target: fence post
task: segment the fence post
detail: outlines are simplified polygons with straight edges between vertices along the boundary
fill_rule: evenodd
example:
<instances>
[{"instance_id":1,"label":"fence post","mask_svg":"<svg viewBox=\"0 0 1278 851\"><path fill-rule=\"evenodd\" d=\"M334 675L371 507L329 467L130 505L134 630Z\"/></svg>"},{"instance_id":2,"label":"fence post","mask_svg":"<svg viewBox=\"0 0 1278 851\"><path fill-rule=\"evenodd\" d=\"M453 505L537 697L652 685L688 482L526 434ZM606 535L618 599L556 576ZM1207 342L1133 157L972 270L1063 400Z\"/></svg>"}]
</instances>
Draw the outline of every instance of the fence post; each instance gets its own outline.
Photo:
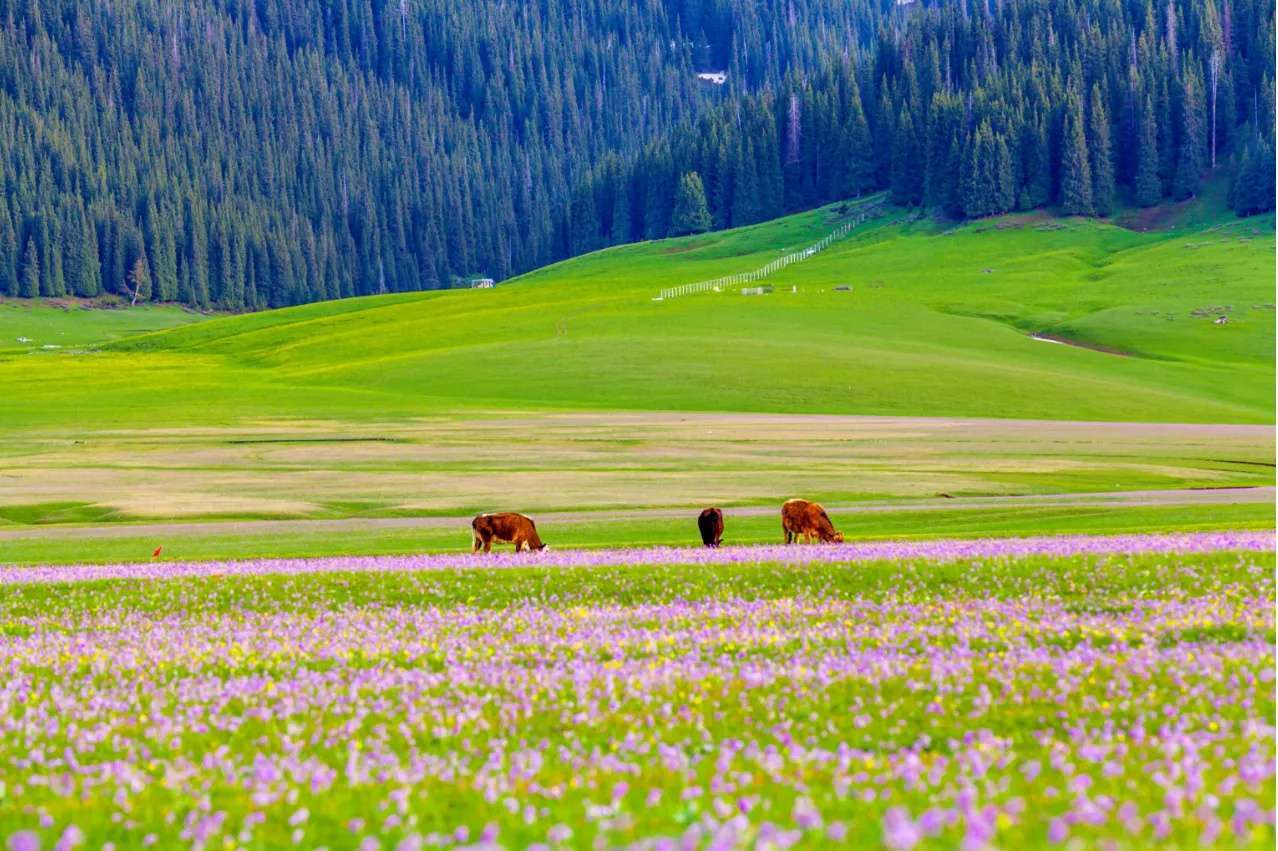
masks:
<instances>
[{"instance_id":1,"label":"fence post","mask_svg":"<svg viewBox=\"0 0 1278 851\"><path fill-rule=\"evenodd\" d=\"M739 273L661 290L662 299L683 295L708 291L720 286L731 286L742 283L752 283L795 262L800 262L824 250L835 241L844 237L853 229L868 220L871 214L879 209L877 202L870 204L862 201L853 217L809 247L773 260L763 267L752 271Z\"/></svg>"}]
</instances>

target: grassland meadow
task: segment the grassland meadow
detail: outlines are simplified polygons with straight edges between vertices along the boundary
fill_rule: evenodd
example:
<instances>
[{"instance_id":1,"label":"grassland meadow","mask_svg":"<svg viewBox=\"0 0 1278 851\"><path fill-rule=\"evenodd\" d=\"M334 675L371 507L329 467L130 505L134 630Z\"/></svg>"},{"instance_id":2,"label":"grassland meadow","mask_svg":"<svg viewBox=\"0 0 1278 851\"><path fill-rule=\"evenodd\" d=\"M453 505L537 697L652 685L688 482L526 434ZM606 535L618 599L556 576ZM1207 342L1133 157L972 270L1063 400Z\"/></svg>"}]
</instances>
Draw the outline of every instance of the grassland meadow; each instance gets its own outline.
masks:
<instances>
[{"instance_id":1,"label":"grassland meadow","mask_svg":"<svg viewBox=\"0 0 1278 851\"><path fill-rule=\"evenodd\" d=\"M551 551L526 558L449 556L4 569L0 576L0 821L11 849L59 848L787 848L791 847L1014 848L1272 847L1274 840L1274 544L1270 532L767 547Z\"/></svg>"}]
</instances>

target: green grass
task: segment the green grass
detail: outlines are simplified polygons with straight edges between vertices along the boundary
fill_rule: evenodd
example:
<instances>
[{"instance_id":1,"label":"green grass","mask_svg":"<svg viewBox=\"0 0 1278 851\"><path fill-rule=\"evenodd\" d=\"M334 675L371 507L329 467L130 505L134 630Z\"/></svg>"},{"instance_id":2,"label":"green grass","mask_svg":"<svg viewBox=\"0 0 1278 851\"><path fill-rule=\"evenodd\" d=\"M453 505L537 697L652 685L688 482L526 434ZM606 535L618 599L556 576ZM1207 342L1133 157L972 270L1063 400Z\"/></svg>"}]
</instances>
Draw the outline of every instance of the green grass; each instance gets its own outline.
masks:
<instances>
[{"instance_id":1,"label":"green grass","mask_svg":"<svg viewBox=\"0 0 1278 851\"><path fill-rule=\"evenodd\" d=\"M72 529L39 537L7 537L0 540L0 563L23 565L115 563L147 561L156 547L163 546L161 561L306 557L345 555L404 555L425 552L469 551L472 542L467 521L459 519L447 525L421 528L352 527L338 530L297 523L269 530L247 530L235 523L206 523L176 532L130 532L128 527L100 530ZM1116 534L1190 531L1270 529L1275 525L1274 506L1262 503L1246 504L1115 507L1111 506L1023 506L975 509L876 511L830 510L831 517L848 540L994 537L1051 534ZM556 548L679 545L698 544L694 511L683 518L590 520L538 522L542 538ZM726 544L780 543L779 519L772 515L739 517L729 514L725 537Z\"/></svg>"},{"instance_id":2,"label":"green grass","mask_svg":"<svg viewBox=\"0 0 1278 851\"><path fill-rule=\"evenodd\" d=\"M1055 848L1048 824L1096 801L1122 802L1141 819L1138 833L1118 818L1071 824L1071 842L1079 847L1198 849L1207 826L1224 821L1220 845L1272 848L1274 831L1262 812L1275 787L1265 762L1272 743L1273 553L1189 554L844 563L547 567L190 578L0 586L0 626L18 735L0 737L0 835L28 829L48 848L73 824L89 847L184 846L201 818L211 848L358 847L367 835L392 848L415 833L475 838L487 827L505 847L620 847L734 819L750 841L769 826L796 827L799 848L877 847L894 806L916 818L933 806L962 813L917 847L960 845L967 820L993 807L999 848ZM1167 774L1194 777L1181 807L1170 806ZM1235 830L1230 818L1258 800L1262 811ZM1162 815L1168 829L1156 837L1148 817Z\"/></svg>"},{"instance_id":3,"label":"green grass","mask_svg":"<svg viewBox=\"0 0 1278 851\"><path fill-rule=\"evenodd\" d=\"M842 212L830 207L743 229L610 249L538 270L490 290L387 295L207 320L173 308L105 310L0 304L0 477L0 528L175 521L458 516L506 507L531 512L767 505L798 494L833 503L1122 490L1271 485L1275 446L1269 429L1113 427L1104 422L1267 424L1274 421L1273 216L1237 221L1206 200L1174 209L1125 213L1133 228L1029 213L949 227L892 210L823 253L774 275L774 294L751 298L727 291L654 302L661 287L752 269L814 242L837 225ZM190 533L174 544L205 556L387 551L449 543L407 532L308 537L302 525L266 538ZM123 557L123 540L88 537L78 558L69 539L0 539L8 559L96 560ZM668 533L617 519L573 543L643 543ZM953 534L1051 532L1056 518L1014 511L1005 525L957 526ZM920 534L935 518L904 516L872 515L864 535ZM1167 507L1158 524L1199 524L1211 509ZM1221 509L1218 522L1263 522L1251 507ZM811 415L883 415L886 419L835 419ZM1076 346L1034 340L1031 334L1063 338ZM1088 520L1071 519L1067 528L1086 532ZM1138 231L1153 221L1171 229Z\"/></svg>"},{"instance_id":4,"label":"green grass","mask_svg":"<svg viewBox=\"0 0 1278 851\"><path fill-rule=\"evenodd\" d=\"M611 566L546 566L285 574L231 575L220 577L174 577L164 580L118 580L0 585L0 635L29 634L34 621L47 630L68 619L131 613L164 617L180 615L204 618L255 612L338 612L358 607L384 607L500 610L532 604L564 612L583 605L630 607L704 601L800 599L933 601L949 599L1007 600L1028 597L1059 602L1070 613L1120 614L1132 609L1131 604L1106 605L1106 599L1166 594L1204 596L1225 586L1256 580L1258 568L1274 567L1273 553L1216 552L1185 555L1134 554L1105 556L1024 556L1013 559L872 561L848 563L812 561L798 567L767 562L714 565L646 564ZM1166 585L1152 580L1158 575L1172 577Z\"/></svg>"},{"instance_id":5,"label":"green grass","mask_svg":"<svg viewBox=\"0 0 1278 851\"><path fill-rule=\"evenodd\" d=\"M191 311L170 305L104 306L87 301L72 299L38 300L0 300L0 356L36 353L56 353L62 350L97 346L118 338L166 329L198 321L205 317Z\"/></svg>"},{"instance_id":6,"label":"green grass","mask_svg":"<svg viewBox=\"0 0 1278 851\"><path fill-rule=\"evenodd\" d=\"M16 401L0 415L12 427L59 424L80 416L101 424L232 422L264 416L366 420L481 407L758 411L1194 422L1271 422L1273 417L1272 217L1145 234L1093 221L1014 216L948 229L891 216L867 225L823 254L774 275L778 293L754 299L727 292L653 302L660 287L753 268L818 239L838 221L831 208L735 231L617 248L547 267L488 291L456 291L371 297L219 319L119 341L98 354L44 359L10 356L0 364L0 389ZM1031 332L1059 335L1124 355L1034 341ZM1217 307L1227 312L1228 324L1214 325ZM853 293L831 290L847 281Z\"/></svg>"}]
</instances>

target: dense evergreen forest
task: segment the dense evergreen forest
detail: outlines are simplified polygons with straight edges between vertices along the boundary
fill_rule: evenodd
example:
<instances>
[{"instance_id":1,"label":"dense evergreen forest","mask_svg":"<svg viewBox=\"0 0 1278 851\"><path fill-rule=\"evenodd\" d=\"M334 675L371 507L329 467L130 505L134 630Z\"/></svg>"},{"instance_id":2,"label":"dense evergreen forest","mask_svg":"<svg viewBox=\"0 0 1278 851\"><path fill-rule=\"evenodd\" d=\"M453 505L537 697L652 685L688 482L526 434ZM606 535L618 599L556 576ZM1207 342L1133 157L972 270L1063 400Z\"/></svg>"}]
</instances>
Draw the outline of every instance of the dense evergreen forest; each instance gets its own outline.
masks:
<instances>
[{"instance_id":1,"label":"dense evergreen forest","mask_svg":"<svg viewBox=\"0 0 1278 851\"><path fill-rule=\"evenodd\" d=\"M74 0L0 0L0 296L115 295L232 310L273 307L327 298L447 286L468 275L502 277L605 244L756 221L833 199L889 187L895 200L971 217L1050 204L1067 213L1106 214L1121 193L1141 204L1193 195L1214 160L1239 173L1230 201L1243 214L1273 208L1273 0L960 0L935 6L892 0L216 0L85 3ZM697 79L698 71L727 71L724 86Z\"/></svg>"},{"instance_id":2,"label":"dense evergreen forest","mask_svg":"<svg viewBox=\"0 0 1278 851\"><path fill-rule=\"evenodd\" d=\"M562 214L572 190L608 152L625 157L726 97L771 86L850 42L869 44L891 0L826 1L763 0L210 0L86 3L79 0L0 0L0 295L114 294L237 310L360 294L449 286L459 275L507 276L563 256ZM723 87L697 79L697 71L728 70Z\"/></svg>"},{"instance_id":3,"label":"dense evergreen forest","mask_svg":"<svg viewBox=\"0 0 1278 851\"><path fill-rule=\"evenodd\" d=\"M1120 200L1143 206L1195 196L1213 167L1231 171L1230 205L1242 216L1274 208L1274 6L1271 0L1006 0L996 5L961 3L921 10L880 36L866 57L836 57L819 74L791 75L774 90L734 98L650 145L633 159L607 158L575 192L564 222L571 254L610 244L716 227L740 226L849 196L886 189L893 201L967 219L1050 205L1065 215L1108 216Z\"/></svg>"}]
</instances>

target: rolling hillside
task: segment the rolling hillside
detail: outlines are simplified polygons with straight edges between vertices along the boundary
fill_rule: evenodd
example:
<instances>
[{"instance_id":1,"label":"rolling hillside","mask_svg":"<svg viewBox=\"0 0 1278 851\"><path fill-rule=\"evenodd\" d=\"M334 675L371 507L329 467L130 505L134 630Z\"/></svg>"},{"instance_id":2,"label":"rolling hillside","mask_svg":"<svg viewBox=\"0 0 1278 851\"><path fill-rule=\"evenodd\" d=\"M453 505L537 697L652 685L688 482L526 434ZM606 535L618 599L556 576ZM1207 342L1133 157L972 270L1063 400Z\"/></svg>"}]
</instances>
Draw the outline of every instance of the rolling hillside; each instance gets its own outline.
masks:
<instances>
[{"instance_id":1,"label":"rolling hillside","mask_svg":"<svg viewBox=\"0 0 1278 851\"><path fill-rule=\"evenodd\" d=\"M493 290L372 297L220 319L118 341L88 354L9 357L0 362L0 387L12 402L2 415L9 425L52 425L87 416L100 425L135 423L232 422L245 418L301 417L369 420L457 409L572 408L874 414L1190 422L1270 422L1273 415L1272 218L1216 221L1177 230L1144 233L1089 221L1013 216L947 229L897 213L872 221L832 248L769 279L777 292L756 298L725 291L656 302L661 287L754 268L817 240L839 221L835 207L729 232L615 248L548 267Z\"/></svg>"},{"instance_id":2,"label":"rolling hillside","mask_svg":"<svg viewBox=\"0 0 1278 851\"><path fill-rule=\"evenodd\" d=\"M135 331L195 319L194 315L0 306L0 479L0 553L27 563L145 558L159 545L171 559L407 552L469 546L467 518L477 511L511 508L533 512L556 545L654 544L684 541L690 507L716 503L729 509L734 541L773 541L776 501L800 493L825 499L840 527L856 537L1272 527L1272 429L1273 401L1272 217L1239 221L1200 204L1135 213L1130 228L1030 214L946 228L892 209L819 254L772 276L772 294L747 297L734 290L655 301L660 288L756 268L825 236L843 217L833 207L736 231L615 248L552 266L492 290L390 295L198 321L149 333Z\"/></svg>"}]
</instances>

